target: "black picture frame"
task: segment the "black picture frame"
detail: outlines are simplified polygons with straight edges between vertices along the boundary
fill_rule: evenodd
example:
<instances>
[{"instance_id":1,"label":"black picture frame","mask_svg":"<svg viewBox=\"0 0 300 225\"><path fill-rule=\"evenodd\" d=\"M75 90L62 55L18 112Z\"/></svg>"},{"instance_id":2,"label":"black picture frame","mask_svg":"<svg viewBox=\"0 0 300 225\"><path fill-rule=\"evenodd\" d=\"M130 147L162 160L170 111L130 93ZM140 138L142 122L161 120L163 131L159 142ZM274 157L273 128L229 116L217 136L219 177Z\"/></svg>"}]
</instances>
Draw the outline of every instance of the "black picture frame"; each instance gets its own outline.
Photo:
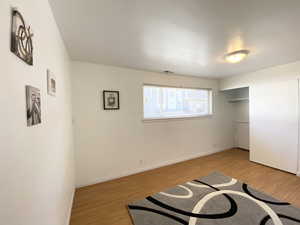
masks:
<instances>
[{"instance_id":1,"label":"black picture frame","mask_svg":"<svg viewBox=\"0 0 300 225\"><path fill-rule=\"evenodd\" d=\"M106 110L119 110L120 108L120 97L119 91L117 91L103 90L103 109ZM116 98L116 99L115 103L112 98ZM110 97L113 100L109 100ZM108 105L112 104L111 105L111 106Z\"/></svg>"}]
</instances>

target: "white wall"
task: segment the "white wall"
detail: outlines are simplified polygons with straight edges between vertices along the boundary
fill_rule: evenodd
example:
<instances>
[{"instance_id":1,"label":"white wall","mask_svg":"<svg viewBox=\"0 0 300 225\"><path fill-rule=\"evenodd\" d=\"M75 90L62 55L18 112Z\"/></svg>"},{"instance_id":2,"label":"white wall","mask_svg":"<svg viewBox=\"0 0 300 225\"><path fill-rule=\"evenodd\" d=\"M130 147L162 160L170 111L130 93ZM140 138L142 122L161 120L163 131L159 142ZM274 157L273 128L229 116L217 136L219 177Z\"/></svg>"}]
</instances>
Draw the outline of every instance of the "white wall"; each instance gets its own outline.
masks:
<instances>
[{"instance_id":1,"label":"white wall","mask_svg":"<svg viewBox=\"0 0 300 225\"><path fill-rule=\"evenodd\" d=\"M252 73L235 76L223 79L220 83L220 88L223 90L250 86L250 144L251 152L256 151L260 158L265 158L265 160L274 160L274 167L276 167L276 161L285 160L286 165L291 164L296 159L293 157L289 157L289 152L292 151L294 152L298 150L298 173L300 173L299 168L300 162L298 144L299 113L297 80L300 76L300 61L298 62L282 65L258 71ZM273 155L272 151L277 149L282 147L281 157L272 159ZM269 151L269 154L264 156L260 155L259 150L262 150L262 152ZM273 110L272 114L269 110Z\"/></svg>"},{"instance_id":2,"label":"white wall","mask_svg":"<svg viewBox=\"0 0 300 225\"><path fill-rule=\"evenodd\" d=\"M249 142L249 102L247 101L242 101L233 103L232 102L234 119L235 137L235 146L241 148L249 150L250 149Z\"/></svg>"},{"instance_id":3,"label":"white wall","mask_svg":"<svg viewBox=\"0 0 300 225\"><path fill-rule=\"evenodd\" d=\"M234 121L241 122L249 122L249 102L247 101L239 101L241 102L232 103L232 104L234 111Z\"/></svg>"},{"instance_id":4,"label":"white wall","mask_svg":"<svg viewBox=\"0 0 300 225\"><path fill-rule=\"evenodd\" d=\"M241 148L250 150L249 141L249 101L238 101L233 103L232 103L234 119L235 137L235 146ZM237 98L248 98L249 96L248 88L245 88L241 89L235 89L240 91L238 95Z\"/></svg>"},{"instance_id":5,"label":"white wall","mask_svg":"<svg viewBox=\"0 0 300 225\"><path fill-rule=\"evenodd\" d=\"M0 25L1 29L0 54L1 75L0 88L0 181L0 224L7 225L64 225L68 223L74 189L73 160L73 140L72 136L70 86L69 75L69 59L55 22L47 0L0 0ZM32 25L34 32L34 66L29 66L10 52L10 7L16 7L22 12L27 22ZM31 85L41 89L42 124L32 127L27 127L25 109L25 85ZM48 67L57 77L57 97L47 96L47 88L46 71Z\"/></svg>"},{"instance_id":6,"label":"white wall","mask_svg":"<svg viewBox=\"0 0 300 225\"><path fill-rule=\"evenodd\" d=\"M73 109L75 124L75 139L77 186L82 186L107 180L176 162L230 148L233 146L233 133L231 113L231 108L223 96L218 95L218 81L188 77L161 74L79 62L74 62L72 66L73 104ZM192 87L213 88L215 95L215 116L191 119L143 122L142 87L144 83ZM102 90L120 90L120 111L103 111L102 106Z\"/></svg>"},{"instance_id":7,"label":"white wall","mask_svg":"<svg viewBox=\"0 0 300 225\"><path fill-rule=\"evenodd\" d=\"M237 88L253 86L253 85L265 83L285 81L291 79L296 79L300 77L300 61L292 63L268 68L261 70L255 72L244 74L234 76L223 79L220 82L220 88L221 90L225 90Z\"/></svg>"}]
</instances>

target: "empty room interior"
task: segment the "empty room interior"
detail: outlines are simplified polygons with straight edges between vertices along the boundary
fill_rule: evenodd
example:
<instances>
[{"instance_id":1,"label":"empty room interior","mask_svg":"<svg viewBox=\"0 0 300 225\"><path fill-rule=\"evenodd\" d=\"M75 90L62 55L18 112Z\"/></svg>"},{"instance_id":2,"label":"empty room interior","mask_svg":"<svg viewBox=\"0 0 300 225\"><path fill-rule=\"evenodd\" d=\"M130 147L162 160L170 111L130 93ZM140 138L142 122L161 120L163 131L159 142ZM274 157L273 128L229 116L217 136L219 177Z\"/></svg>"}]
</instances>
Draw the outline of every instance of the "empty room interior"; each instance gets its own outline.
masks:
<instances>
[{"instance_id":1,"label":"empty room interior","mask_svg":"<svg viewBox=\"0 0 300 225\"><path fill-rule=\"evenodd\" d=\"M1 51L0 114L0 225L293 225L300 224L300 0L294 0L110 0L0 0Z\"/></svg>"}]
</instances>

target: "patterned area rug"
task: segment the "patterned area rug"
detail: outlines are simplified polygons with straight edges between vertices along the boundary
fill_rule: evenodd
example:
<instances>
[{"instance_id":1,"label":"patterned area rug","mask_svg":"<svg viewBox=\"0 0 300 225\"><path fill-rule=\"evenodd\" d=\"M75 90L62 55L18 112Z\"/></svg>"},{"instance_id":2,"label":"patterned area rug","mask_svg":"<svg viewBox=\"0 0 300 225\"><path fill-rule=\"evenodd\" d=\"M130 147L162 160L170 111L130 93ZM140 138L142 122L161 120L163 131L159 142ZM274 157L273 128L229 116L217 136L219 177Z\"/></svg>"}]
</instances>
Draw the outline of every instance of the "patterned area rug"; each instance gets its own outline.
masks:
<instances>
[{"instance_id":1,"label":"patterned area rug","mask_svg":"<svg viewBox=\"0 0 300 225\"><path fill-rule=\"evenodd\" d=\"M219 173L214 173L210 175L175 187L148 197L146 199L129 204L128 206L134 225L206 225L300 225L300 209L294 207L288 203L279 201L263 193L257 191L246 184L240 182L233 178L227 177Z\"/></svg>"}]
</instances>

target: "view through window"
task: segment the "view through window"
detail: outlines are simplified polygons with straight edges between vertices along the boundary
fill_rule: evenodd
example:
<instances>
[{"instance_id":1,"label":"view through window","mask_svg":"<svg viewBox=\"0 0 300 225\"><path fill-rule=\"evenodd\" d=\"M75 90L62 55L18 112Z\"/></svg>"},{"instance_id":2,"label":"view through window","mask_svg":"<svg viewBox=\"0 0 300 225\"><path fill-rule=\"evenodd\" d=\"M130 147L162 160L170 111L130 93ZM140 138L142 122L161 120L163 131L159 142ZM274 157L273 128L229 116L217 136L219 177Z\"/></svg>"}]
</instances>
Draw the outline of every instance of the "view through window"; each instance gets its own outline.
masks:
<instances>
[{"instance_id":1,"label":"view through window","mask_svg":"<svg viewBox=\"0 0 300 225\"><path fill-rule=\"evenodd\" d=\"M144 119L176 118L201 116L208 115L212 114L212 98L210 89L198 89L184 88L166 87L160 86L144 85L143 89L144 101Z\"/></svg>"}]
</instances>

